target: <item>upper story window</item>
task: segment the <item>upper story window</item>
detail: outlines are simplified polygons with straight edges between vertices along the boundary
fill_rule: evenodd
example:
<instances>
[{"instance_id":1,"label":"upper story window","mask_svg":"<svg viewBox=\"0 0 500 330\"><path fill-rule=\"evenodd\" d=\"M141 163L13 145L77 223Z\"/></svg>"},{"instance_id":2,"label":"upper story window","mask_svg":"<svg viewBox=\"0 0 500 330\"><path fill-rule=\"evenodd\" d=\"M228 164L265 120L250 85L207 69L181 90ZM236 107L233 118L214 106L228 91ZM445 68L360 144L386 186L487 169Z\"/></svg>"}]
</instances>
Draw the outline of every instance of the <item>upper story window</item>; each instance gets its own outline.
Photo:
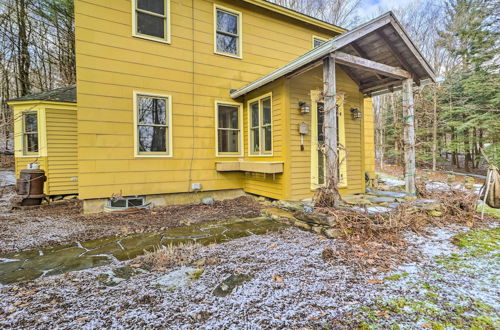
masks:
<instances>
[{"instance_id":1,"label":"upper story window","mask_svg":"<svg viewBox=\"0 0 500 330\"><path fill-rule=\"evenodd\" d=\"M242 28L241 19L241 13L236 11L231 10L218 6L214 6L215 14L215 53L240 58L242 57L242 43L241 32Z\"/></svg>"},{"instance_id":2,"label":"upper story window","mask_svg":"<svg viewBox=\"0 0 500 330\"><path fill-rule=\"evenodd\" d=\"M249 155L272 155L272 96L268 94L259 98L249 101L248 105L249 113Z\"/></svg>"},{"instance_id":3,"label":"upper story window","mask_svg":"<svg viewBox=\"0 0 500 330\"><path fill-rule=\"evenodd\" d=\"M315 48L323 44L328 41L328 39L316 36L313 36L313 48Z\"/></svg>"},{"instance_id":4,"label":"upper story window","mask_svg":"<svg viewBox=\"0 0 500 330\"><path fill-rule=\"evenodd\" d=\"M23 115L23 152L25 155L36 154L39 152L38 123L38 116L37 112L24 112Z\"/></svg>"},{"instance_id":5,"label":"upper story window","mask_svg":"<svg viewBox=\"0 0 500 330\"><path fill-rule=\"evenodd\" d=\"M170 42L169 11L170 0L133 0L134 8L134 21L133 32L135 36L158 41L166 42Z\"/></svg>"},{"instance_id":6,"label":"upper story window","mask_svg":"<svg viewBox=\"0 0 500 330\"><path fill-rule=\"evenodd\" d=\"M217 102L216 116L217 126L217 156L238 156L242 154L242 129L241 106L237 104L229 104Z\"/></svg>"},{"instance_id":7,"label":"upper story window","mask_svg":"<svg viewBox=\"0 0 500 330\"><path fill-rule=\"evenodd\" d=\"M136 156L171 156L171 100L170 96L135 93L135 116Z\"/></svg>"}]
</instances>

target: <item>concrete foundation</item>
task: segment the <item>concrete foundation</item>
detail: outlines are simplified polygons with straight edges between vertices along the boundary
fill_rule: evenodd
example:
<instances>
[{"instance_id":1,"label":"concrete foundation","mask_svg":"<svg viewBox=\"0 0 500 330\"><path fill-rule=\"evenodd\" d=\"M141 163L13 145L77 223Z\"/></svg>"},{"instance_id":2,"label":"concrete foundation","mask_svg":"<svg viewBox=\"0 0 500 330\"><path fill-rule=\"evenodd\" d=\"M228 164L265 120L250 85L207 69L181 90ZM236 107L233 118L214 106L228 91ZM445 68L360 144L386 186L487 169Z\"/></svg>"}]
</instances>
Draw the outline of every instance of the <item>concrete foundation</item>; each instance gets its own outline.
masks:
<instances>
[{"instance_id":1,"label":"concrete foundation","mask_svg":"<svg viewBox=\"0 0 500 330\"><path fill-rule=\"evenodd\" d=\"M210 197L216 200L223 200L232 199L247 195L242 189L233 189L229 190L205 191L200 192L182 193L169 194L151 195L146 195L146 203L152 202L154 207L159 207L171 205L183 205L187 204L200 203L203 198ZM98 213L103 212L108 200L106 197L101 199L91 199L83 201L83 210L85 214Z\"/></svg>"}]
</instances>

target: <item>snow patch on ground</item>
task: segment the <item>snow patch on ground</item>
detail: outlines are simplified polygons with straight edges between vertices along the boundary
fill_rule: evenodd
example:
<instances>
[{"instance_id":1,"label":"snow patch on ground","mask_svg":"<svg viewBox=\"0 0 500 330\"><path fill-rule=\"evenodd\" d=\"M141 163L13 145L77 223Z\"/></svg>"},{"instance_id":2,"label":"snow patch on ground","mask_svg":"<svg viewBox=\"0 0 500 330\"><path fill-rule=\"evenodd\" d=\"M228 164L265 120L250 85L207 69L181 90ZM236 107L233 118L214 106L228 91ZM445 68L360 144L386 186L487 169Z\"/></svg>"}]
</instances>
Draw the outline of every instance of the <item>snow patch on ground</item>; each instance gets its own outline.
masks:
<instances>
[{"instance_id":1,"label":"snow patch on ground","mask_svg":"<svg viewBox=\"0 0 500 330\"><path fill-rule=\"evenodd\" d=\"M428 291L421 283L438 288L441 299L458 304L466 297L472 297L493 306L495 314L500 311L497 295L499 288L496 279L500 274L498 259L467 260L478 269L458 274L435 261L437 257L460 253L450 241L451 236L468 229L462 227L436 228L427 238L410 234L406 236L414 248L429 258L400 267L391 274L403 274L399 280L380 283L373 282L373 278L348 266L334 265L323 261L321 254L326 247L334 249L345 243L337 240L328 240L312 233L292 228L262 236L252 236L221 244L201 248L197 257L215 261L206 266L203 274L188 286L165 292L152 284L176 268L165 272L148 272L124 281L113 287L102 286L95 279L98 274L107 272L124 263L118 263L94 269L41 279L25 284L6 286L0 290L0 326L43 328L49 327L80 328L167 327L173 329L185 329L202 326L207 329L242 329L285 328L332 325L347 313L354 313L383 299L416 299ZM246 274L252 278L225 297L214 296L212 291L231 274ZM411 328L422 324L418 319L410 317L399 321ZM37 291L28 296L16 293L31 290ZM382 318L379 323L390 322Z\"/></svg>"},{"instance_id":2,"label":"snow patch on ground","mask_svg":"<svg viewBox=\"0 0 500 330\"><path fill-rule=\"evenodd\" d=\"M16 183L16 179L14 171L8 170L0 170L0 187L12 185L15 185Z\"/></svg>"}]
</instances>

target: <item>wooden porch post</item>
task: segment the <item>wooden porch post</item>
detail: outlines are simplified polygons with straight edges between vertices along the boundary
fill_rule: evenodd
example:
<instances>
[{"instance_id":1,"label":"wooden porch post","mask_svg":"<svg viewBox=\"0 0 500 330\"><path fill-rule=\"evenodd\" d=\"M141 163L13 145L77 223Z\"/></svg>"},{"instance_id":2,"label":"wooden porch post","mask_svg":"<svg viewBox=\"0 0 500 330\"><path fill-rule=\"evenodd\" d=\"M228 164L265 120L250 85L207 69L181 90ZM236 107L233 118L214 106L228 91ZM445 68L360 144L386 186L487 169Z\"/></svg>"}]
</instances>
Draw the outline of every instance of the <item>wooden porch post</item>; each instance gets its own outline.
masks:
<instances>
[{"instance_id":1,"label":"wooden porch post","mask_svg":"<svg viewBox=\"0 0 500 330\"><path fill-rule=\"evenodd\" d=\"M326 176L326 181L328 188L337 188L338 184L338 159L337 124L336 90L335 58L333 54L332 54L323 60L324 108L324 134L325 138L326 160L327 169ZM333 187L329 186L332 182Z\"/></svg>"},{"instance_id":2,"label":"wooden porch post","mask_svg":"<svg viewBox=\"0 0 500 330\"><path fill-rule=\"evenodd\" d=\"M413 79L404 79L402 86L403 106L404 139L404 148L405 178L405 184L406 190L410 195L415 196L416 194L416 187L415 183L416 177L415 144L414 112L414 103L412 85L413 87Z\"/></svg>"}]
</instances>

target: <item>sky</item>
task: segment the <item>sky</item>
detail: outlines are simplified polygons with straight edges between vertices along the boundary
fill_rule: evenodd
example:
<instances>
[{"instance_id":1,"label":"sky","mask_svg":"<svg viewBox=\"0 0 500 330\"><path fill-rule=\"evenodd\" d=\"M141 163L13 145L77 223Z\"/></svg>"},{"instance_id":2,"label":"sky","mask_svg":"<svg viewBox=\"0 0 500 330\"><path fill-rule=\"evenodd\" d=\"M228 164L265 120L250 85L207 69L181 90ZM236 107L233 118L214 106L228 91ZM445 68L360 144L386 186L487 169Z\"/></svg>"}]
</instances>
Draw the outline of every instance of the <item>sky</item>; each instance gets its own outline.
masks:
<instances>
[{"instance_id":1,"label":"sky","mask_svg":"<svg viewBox=\"0 0 500 330\"><path fill-rule=\"evenodd\" d=\"M364 21L372 18L378 16L378 15L390 10L393 10L400 7L406 6L411 3L415 3L422 2L422 0L363 0L360 7L357 12L357 15Z\"/></svg>"}]
</instances>

